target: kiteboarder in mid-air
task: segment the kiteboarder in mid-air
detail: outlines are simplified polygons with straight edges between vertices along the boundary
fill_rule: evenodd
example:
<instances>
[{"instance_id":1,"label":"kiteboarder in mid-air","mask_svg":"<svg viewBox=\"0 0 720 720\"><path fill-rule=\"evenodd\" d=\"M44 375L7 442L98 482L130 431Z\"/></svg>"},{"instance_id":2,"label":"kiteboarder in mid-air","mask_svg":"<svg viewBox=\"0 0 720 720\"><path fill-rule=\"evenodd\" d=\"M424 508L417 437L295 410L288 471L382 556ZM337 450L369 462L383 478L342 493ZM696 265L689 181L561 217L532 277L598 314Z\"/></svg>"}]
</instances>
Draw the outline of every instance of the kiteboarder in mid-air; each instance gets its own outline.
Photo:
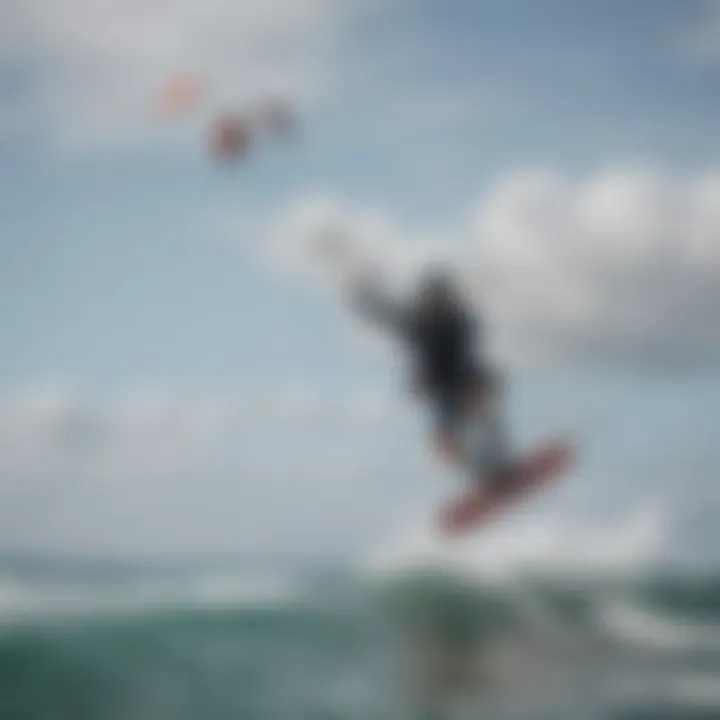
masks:
<instances>
[{"instance_id":1,"label":"kiteboarder in mid-air","mask_svg":"<svg viewBox=\"0 0 720 720\"><path fill-rule=\"evenodd\" d=\"M510 454L506 427L501 410L500 384L497 372L488 361L483 339L482 317L474 316L453 275L444 268L432 268L419 279L414 298L406 304L393 300L374 276L363 275L352 282L350 295L353 304L363 316L381 324L392 332L410 352L415 361L412 382L415 392L429 403L434 419L433 443L440 455L471 476L472 488L445 511L442 523L446 530L461 530L476 523L516 494L557 475L570 461L569 448L563 443L551 443L522 458Z\"/></svg>"},{"instance_id":2,"label":"kiteboarder in mid-air","mask_svg":"<svg viewBox=\"0 0 720 720\"><path fill-rule=\"evenodd\" d=\"M467 457L467 449L463 439L470 418L480 418L488 423L493 420L498 421L498 380L484 355L482 318L473 314L456 281L448 270L438 267L429 270L420 278L414 298L405 305L392 299L373 276L363 275L351 284L351 298L354 305L363 316L380 324L391 331L412 354L414 361L412 384L414 392L429 403L434 418L433 444L440 455L454 464L475 463L481 459ZM506 450L498 431L495 442L482 457L483 471L494 476L501 472Z\"/></svg>"}]
</instances>

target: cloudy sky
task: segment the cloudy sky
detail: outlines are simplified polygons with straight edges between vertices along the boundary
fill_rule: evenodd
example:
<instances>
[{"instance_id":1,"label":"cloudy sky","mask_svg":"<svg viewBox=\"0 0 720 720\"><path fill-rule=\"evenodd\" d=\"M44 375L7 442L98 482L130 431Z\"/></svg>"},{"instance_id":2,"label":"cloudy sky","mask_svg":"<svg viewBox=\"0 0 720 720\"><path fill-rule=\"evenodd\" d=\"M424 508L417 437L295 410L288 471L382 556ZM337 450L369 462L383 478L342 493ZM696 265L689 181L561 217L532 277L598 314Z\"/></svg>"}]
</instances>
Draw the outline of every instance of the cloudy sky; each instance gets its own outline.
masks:
<instances>
[{"instance_id":1,"label":"cloudy sky","mask_svg":"<svg viewBox=\"0 0 720 720\"><path fill-rule=\"evenodd\" d=\"M0 0L0 547L108 553L357 552L417 508L430 507L453 488L453 476L432 462L423 445L427 421L403 395L399 358L348 317L312 252L312 240L323 227L342 228L399 288L430 257L456 262L483 302L493 354L511 372L511 412L519 443L570 430L584 443L583 463L567 483L534 507L552 517L607 516L650 504L666 512L672 542L704 552L720 539L712 531L720 457L713 435L720 399L720 135L720 2L659 0L491 0L272 0L261 3L226 0ZM206 123L222 108L250 102L263 93L280 94L292 101L302 124L295 138L262 145L244 164L220 168L206 154ZM209 91L191 117L165 122L154 113L153 97L169 76L188 69L205 77Z\"/></svg>"}]
</instances>

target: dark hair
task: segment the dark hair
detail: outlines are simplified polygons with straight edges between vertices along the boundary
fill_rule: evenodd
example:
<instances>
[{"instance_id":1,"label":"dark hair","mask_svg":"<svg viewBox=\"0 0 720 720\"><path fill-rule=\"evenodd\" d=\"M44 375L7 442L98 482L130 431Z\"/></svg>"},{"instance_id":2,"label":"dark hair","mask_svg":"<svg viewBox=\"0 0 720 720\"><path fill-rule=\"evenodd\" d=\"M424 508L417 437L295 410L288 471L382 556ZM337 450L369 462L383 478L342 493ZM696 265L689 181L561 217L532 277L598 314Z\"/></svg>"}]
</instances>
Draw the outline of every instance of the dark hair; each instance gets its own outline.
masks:
<instances>
[{"instance_id":1,"label":"dark hair","mask_svg":"<svg viewBox=\"0 0 720 720\"><path fill-rule=\"evenodd\" d=\"M439 265L435 265L426 269L421 276L419 282L419 288L421 292L440 292L444 294L450 294L455 290L456 286L455 278L449 268Z\"/></svg>"},{"instance_id":2,"label":"dark hair","mask_svg":"<svg viewBox=\"0 0 720 720\"><path fill-rule=\"evenodd\" d=\"M458 303L459 296L457 283L451 271L443 266L434 266L425 270L418 281L417 292L418 302L423 303L429 299L437 299L444 304L446 303L454 305Z\"/></svg>"}]
</instances>

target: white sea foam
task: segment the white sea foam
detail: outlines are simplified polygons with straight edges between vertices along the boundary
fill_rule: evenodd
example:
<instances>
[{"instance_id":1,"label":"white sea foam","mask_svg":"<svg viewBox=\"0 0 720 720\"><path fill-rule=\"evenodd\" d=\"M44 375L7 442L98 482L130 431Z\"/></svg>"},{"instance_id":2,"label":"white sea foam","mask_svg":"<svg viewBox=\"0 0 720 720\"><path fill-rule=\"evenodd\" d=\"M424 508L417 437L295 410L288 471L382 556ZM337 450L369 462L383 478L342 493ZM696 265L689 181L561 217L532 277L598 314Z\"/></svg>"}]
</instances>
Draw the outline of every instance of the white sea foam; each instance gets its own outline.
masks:
<instances>
[{"instance_id":1,"label":"white sea foam","mask_svg":"<svg viewBox=\"0 0 720 720\"><path fill-rule=\"evenodd\" d=\"M720 624L713 622L693 622L671 618L655 611L651 611L630 603L614 601L602 605L598 612L600 622L609 633L624 642L645 646L655 650L680 651L714 650L720 652Z\"/></svg>"},{"instance_id":2,"label":"white sea foam","mask_svg":"<svg viewBox=\"0 0 720 720\"><path fill-rule=\"evenodd\" d=\"M49 616L73 617L103 614L128 614L179 609L183 610L224 609L253 606L267 607L291 602L299 596L296 586L280 574L198 573L175 579L140 579L119 583L88 583L66 580L24 580L0 576L0 621L13 622Z\"/></svg>"},{"instance_id":3,"label":"white sea foam","mask_svg":"<svg viewBox=\"0 0 720 720\"><path fill-rule=\"evenodd\" d=\"M439 567L488 581L503 581L524 573L536 573L553 576L568 576L624 575L648 568L661 558L667 536L664 511L658 506L639 507L617 521L592 524L586 521L554 517L527 517L511 522L502 522L484 528L481 534L451 541L439 537L425 517L411 524L364 558L362 568L372 574L401 571L417 567Z\"/></svg>"}]
</instances>

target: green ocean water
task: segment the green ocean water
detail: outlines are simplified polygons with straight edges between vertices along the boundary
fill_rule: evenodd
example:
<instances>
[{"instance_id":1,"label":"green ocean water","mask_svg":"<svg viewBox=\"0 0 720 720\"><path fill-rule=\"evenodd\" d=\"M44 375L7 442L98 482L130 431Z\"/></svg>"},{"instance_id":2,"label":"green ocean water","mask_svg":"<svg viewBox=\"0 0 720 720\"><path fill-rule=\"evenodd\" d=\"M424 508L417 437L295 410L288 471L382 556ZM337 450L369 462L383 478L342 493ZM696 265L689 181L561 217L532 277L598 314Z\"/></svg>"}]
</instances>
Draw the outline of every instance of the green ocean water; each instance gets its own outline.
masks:
<instances>
[{"instance_id":1,"label":"green ocean water","mask_svg":"<svg viewBox=\"0 0 720 720\"><path fill-rule=\"evenodd\" d=\"M369 579L349 570L227 568L144 569L28 563L15 559L0 574L0 718L18 720L226 720L446 718L720 718L720 577L669 575L618 580L516 578L500 583L463 580L443 572L418 569Z\"/></svg>"}]
</instances>

